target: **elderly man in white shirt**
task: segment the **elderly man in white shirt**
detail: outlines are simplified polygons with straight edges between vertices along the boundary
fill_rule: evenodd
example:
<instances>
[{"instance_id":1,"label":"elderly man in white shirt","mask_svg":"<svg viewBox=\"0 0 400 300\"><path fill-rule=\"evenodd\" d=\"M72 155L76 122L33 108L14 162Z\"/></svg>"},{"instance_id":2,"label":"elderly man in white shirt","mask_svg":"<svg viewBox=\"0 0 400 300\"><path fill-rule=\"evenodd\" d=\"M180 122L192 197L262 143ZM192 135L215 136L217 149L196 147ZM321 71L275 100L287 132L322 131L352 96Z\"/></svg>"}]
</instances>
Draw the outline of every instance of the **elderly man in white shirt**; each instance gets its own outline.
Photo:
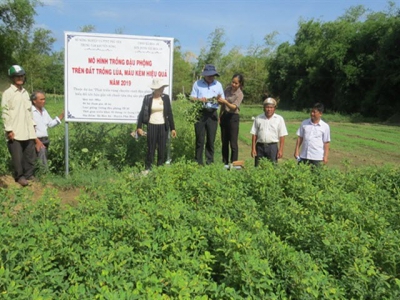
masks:
<instances>
[{"instance_id":1,"label":"elderly man in white shirt","mask_svg":"<svg viewBox=\"0 0 400 300\"><path fill-rule=\"evenodd\" d=\"M320 103L316 103L311 110L310 114L310 118L303 121L297 132L298 137L297 140L294 153L295 158L298 159L299 163L308 163L317 166L321 164L321 162L325 164L328 162L329 149L330 145L330 128L328 124L321 119L325 107ZM299 151L301 146L301 152Z\"/></svg>"},{"instance_id":2,"label":"elderly man in white shirt","mask_svg":"<svg viewBox=\"0 0 400 300\"><path fill-rule=\"evenodd\" d=\"M38 157L46 169L47 167L47 161L48 149L50 142L47 129L59 125L64 117L64 111L57 117L51 118L44 106L46 101L45 94L43 91L35 91L31 96L33 118L36 124L35 129L37 137L36 146Z\"/></svg>"},{"instance_id":3,"label":"elderly man in white shirt","mask_svg":"<svg viewBox=\"0 0 400 300\"><path fill-rule=\"evenodd\" d=\"M269 97L263 101L264 113L256 117L250 132L252 135L252 147L251 156L255 158L255 166L258 166L261 158L266 158L272 162L277 164L277 160L283 157L283 153L285 137L288 133L284 120L281 115L275 114L276 105L277 103L275 99Z\"/></svg>"}]
</instances>

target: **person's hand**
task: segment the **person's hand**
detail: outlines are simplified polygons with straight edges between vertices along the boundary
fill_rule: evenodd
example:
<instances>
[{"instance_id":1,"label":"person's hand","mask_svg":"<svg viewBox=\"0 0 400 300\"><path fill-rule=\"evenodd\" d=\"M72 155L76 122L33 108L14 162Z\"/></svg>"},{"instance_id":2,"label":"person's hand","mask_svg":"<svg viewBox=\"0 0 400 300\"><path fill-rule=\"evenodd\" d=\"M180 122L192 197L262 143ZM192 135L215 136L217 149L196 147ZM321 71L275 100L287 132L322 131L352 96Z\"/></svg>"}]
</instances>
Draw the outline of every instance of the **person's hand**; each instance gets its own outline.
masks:
<instances>
[{"instance_id":1,"label":"person's hand","mask_svg":"<svg viewBox=\"0 0 400 300\"><path fill-rule=\"evenodd\" d=\"M65 115L64 110L59 116L58 118L61 120L63 120L63 119Z\"/></svg>"},{"instance_id":2,"label":"person's hand","mask_svg":"<svg viewBox=\"0 0 400 300\"><path fill-rule=\"evenodd\" d=\"M283 157L283 151L281 150L279 150L277 154L277 158L280 159Z\"/></svg>"},{"instance_id":3,"label":"person's hand","mask_svg":"<svg viewBox=\"0 0 400 300\"><path fill-rule=\"evenodd\" d=\"M13 131L9 131L11 132L7 132L7 138L8 140L13 141L14 140L14 136L15 136Z\"/></svg>"},{"instance_id":4,"label":"person's hand","mask_svg":"<svg viewBox=\"0 0 400 300\"><path fill-rule=\"evenodd\" d=\"M141 128L137 129L137 131L138 135L143 136L144 134L143 130Z\"/></svg>"},{"instance_id":5,"label":"person's hand","mask_svg":"<svg viewBox=\"0 0 400 300\"><path fill-rule=\"evenodd\" d=\"M171 133L172 138L175 138L177 135L175 130L172 130Z\"/></svg>"},{"instance_id":6,"label":"person's hand","mask_svg":"<svg viewBox=\"0 0 400 300\"><path fill-rule=\"evenodd\" d=\"M207 102L207 98L205 97L201 97L203 98L198 98L199 101L203 102Z\"/></svg>"},{"instance_id":7,"label":"person's hand","mask_svg":"<svg viewBox=\"0 0 400 300\"><path fill-rule=\"evenodd\" d=\"M294 154L294 158L297 159L298 159L299 155L298 151L295 151Z\"/></svg>"},{"instance_id":8,"label":"person's hand","mask_svg":"<svg viewBox=\"0 0 400 300\"><path fill-rule=\"evenodd\" d=\"M257 156L257 151L254 149L252 149L251 153L251 157L254 158Z\"/></svg>"},{"instance_id":9,"label":"person's hand","mask_svg":"<svg viewBox=\"0 0 400 300\"><path fill-rule=\"evenodd\" d=\"M40 152L41 149L45 149L46 148L44 144L38 139L37 138L35 147L37 152Z\"/></svg>"},{"instance_id":10,"label":"person's hand","mask_svg":"<svg viewBox=\"0 0 400 300\"><path fill-rule=\"evenodd\" d=\"M224 100L220 94L217 96L217 100L219 104L226 104L227 101L225 99Z\"/></svg>"},{"instance_id":11,"label":"person's hand","mask_svg":"<svg viewBox=\"0 0 400 300\"><path fill-rule=\"evenodd\" d=\"M326 164L328 163L328 158L324 157L323 159L323 163Z\"/></svg>"}]
</instances>

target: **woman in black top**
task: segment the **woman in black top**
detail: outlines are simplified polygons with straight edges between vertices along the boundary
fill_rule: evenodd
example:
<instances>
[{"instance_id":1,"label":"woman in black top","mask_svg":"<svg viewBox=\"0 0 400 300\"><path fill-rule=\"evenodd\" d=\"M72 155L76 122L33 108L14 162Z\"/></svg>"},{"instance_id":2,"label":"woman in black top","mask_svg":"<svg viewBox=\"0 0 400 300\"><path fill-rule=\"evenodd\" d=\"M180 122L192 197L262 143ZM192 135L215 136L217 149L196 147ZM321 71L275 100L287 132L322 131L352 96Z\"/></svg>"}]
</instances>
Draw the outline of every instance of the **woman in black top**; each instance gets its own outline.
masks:
<instances>
[{"instance_id":1,"label":"woman in black top","mask_svg":"<svg viewBox=\"0 0 400 300\"><path fill-rule=\"evenodd\" d=\"M144 135L144 132L142 128L143 124L147 124L147 152L145 164L146 170L150 170L153 163L156 149L157 149L157 166L161 165L165 163L166 144L168 136L168 131L171 131L171 137L176 137L175 127L170 99L168 95L163 94L164 88L169 85L164 83L159 79L154 79L150 87L153 90L152 94L149 94L144 97L142 107L138 117L137 130L138 135Z\"/></svg>"}]
</instances>

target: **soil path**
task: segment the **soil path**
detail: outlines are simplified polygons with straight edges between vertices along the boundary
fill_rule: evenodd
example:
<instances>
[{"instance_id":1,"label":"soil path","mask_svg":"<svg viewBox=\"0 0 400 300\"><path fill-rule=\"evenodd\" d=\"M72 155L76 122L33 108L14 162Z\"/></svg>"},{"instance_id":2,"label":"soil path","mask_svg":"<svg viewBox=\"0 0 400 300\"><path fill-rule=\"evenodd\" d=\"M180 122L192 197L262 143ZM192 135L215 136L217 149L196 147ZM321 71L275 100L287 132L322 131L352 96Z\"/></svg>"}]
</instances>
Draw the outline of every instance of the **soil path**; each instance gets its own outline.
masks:
<instances>
[{"instance_id":1,"label":"soil path","mask_svg":"<svg viewBox=\"0 0 400 300\"><path fill-rule=\"evenodd\" d=\"M65 190L54 188L56 189L62 205L70 205L75 206L78 202L78 198L81 192L80 189L71 189ZM32 201L36 201L42 197L45 190L53 188L50 184L45 185L39 182L30 182L29 186L24 187L32 192ZM2 176L0 179L0 189L15 188L23 188L19 184L15 182L12 176Z\"/></svg>"}]
</instances>

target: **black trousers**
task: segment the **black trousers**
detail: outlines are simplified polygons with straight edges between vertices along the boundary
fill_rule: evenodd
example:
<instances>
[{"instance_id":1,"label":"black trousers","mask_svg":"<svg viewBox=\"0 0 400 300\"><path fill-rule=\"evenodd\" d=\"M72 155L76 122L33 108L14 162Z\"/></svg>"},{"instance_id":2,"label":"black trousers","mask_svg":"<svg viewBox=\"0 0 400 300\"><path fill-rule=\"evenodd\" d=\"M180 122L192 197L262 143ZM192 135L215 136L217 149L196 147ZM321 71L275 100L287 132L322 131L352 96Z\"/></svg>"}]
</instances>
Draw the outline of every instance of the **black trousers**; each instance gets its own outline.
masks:
<instances>
[{"instance_id":1,"label":"black trousers","mask_svg":"<svg viewBox=\"0 0 400 300\"><path fill-rule=\"evenodd\" d=\"M214 145L218 123L218 118L217 111L211 111L203 110L202 114L199 120L195 124L195 133L196 137L195 152L195 159L199 164L203 165L203 158L204 144L205 146L206 164L210 164L214 162Z\"/></svg>"},{"instance_id":2,"label":"black trousers","mask_svg":"<svg viewBox=\"0 0 400 300\"><path fill-rule=\"evenodd\" d=\"M166 144L168 136L168 132L166 128L165 124L148 124L147 129L147 145L148 149L145 163L146 169L150 169L154 161L155 152L157 148L157 165L159 166L164 164L165 162Z\"/></svg>"},{"instance_id":3,"label":"black trousers","mask_svg":"<svg viewBox=\"0 0 400 300\"><path fill-rule=\"evenodd\" d=\"M220 122L221 131L222 149L222 155L223 163L226 165L233 162L238 160L238 145L239 123L239 114L235 114L224 112L221 117ZM231 150L230 162L229 160L229 145Z\"/></svg>"},{"instance_id":4,"label":"black trousers","mask_svg":"<svg viewBox=\"0 0 400 300\"><path fill-rule=\"evenodd\" d=\"M256 145L256 149L257 155L255 158L255 166L256 168L259 164L261 158L266 158L272 162L277 164L278 144L279 143L257 143Z\"/></svg>"},{"instance_id":5,"label":"black trousers","mask_svg":"<svg viewBox=\"0 0 400 300\"><path fill-rule=\"evenodd\" d=\"M16 140L10 141L7 142L7 146L11 156L14 172L13 176L16 181L22 177L27 179L34 175L35 161L37 156L35 146L35 141L31 139L31 140L20 141Z\"/></svg>"}]
</instances>

